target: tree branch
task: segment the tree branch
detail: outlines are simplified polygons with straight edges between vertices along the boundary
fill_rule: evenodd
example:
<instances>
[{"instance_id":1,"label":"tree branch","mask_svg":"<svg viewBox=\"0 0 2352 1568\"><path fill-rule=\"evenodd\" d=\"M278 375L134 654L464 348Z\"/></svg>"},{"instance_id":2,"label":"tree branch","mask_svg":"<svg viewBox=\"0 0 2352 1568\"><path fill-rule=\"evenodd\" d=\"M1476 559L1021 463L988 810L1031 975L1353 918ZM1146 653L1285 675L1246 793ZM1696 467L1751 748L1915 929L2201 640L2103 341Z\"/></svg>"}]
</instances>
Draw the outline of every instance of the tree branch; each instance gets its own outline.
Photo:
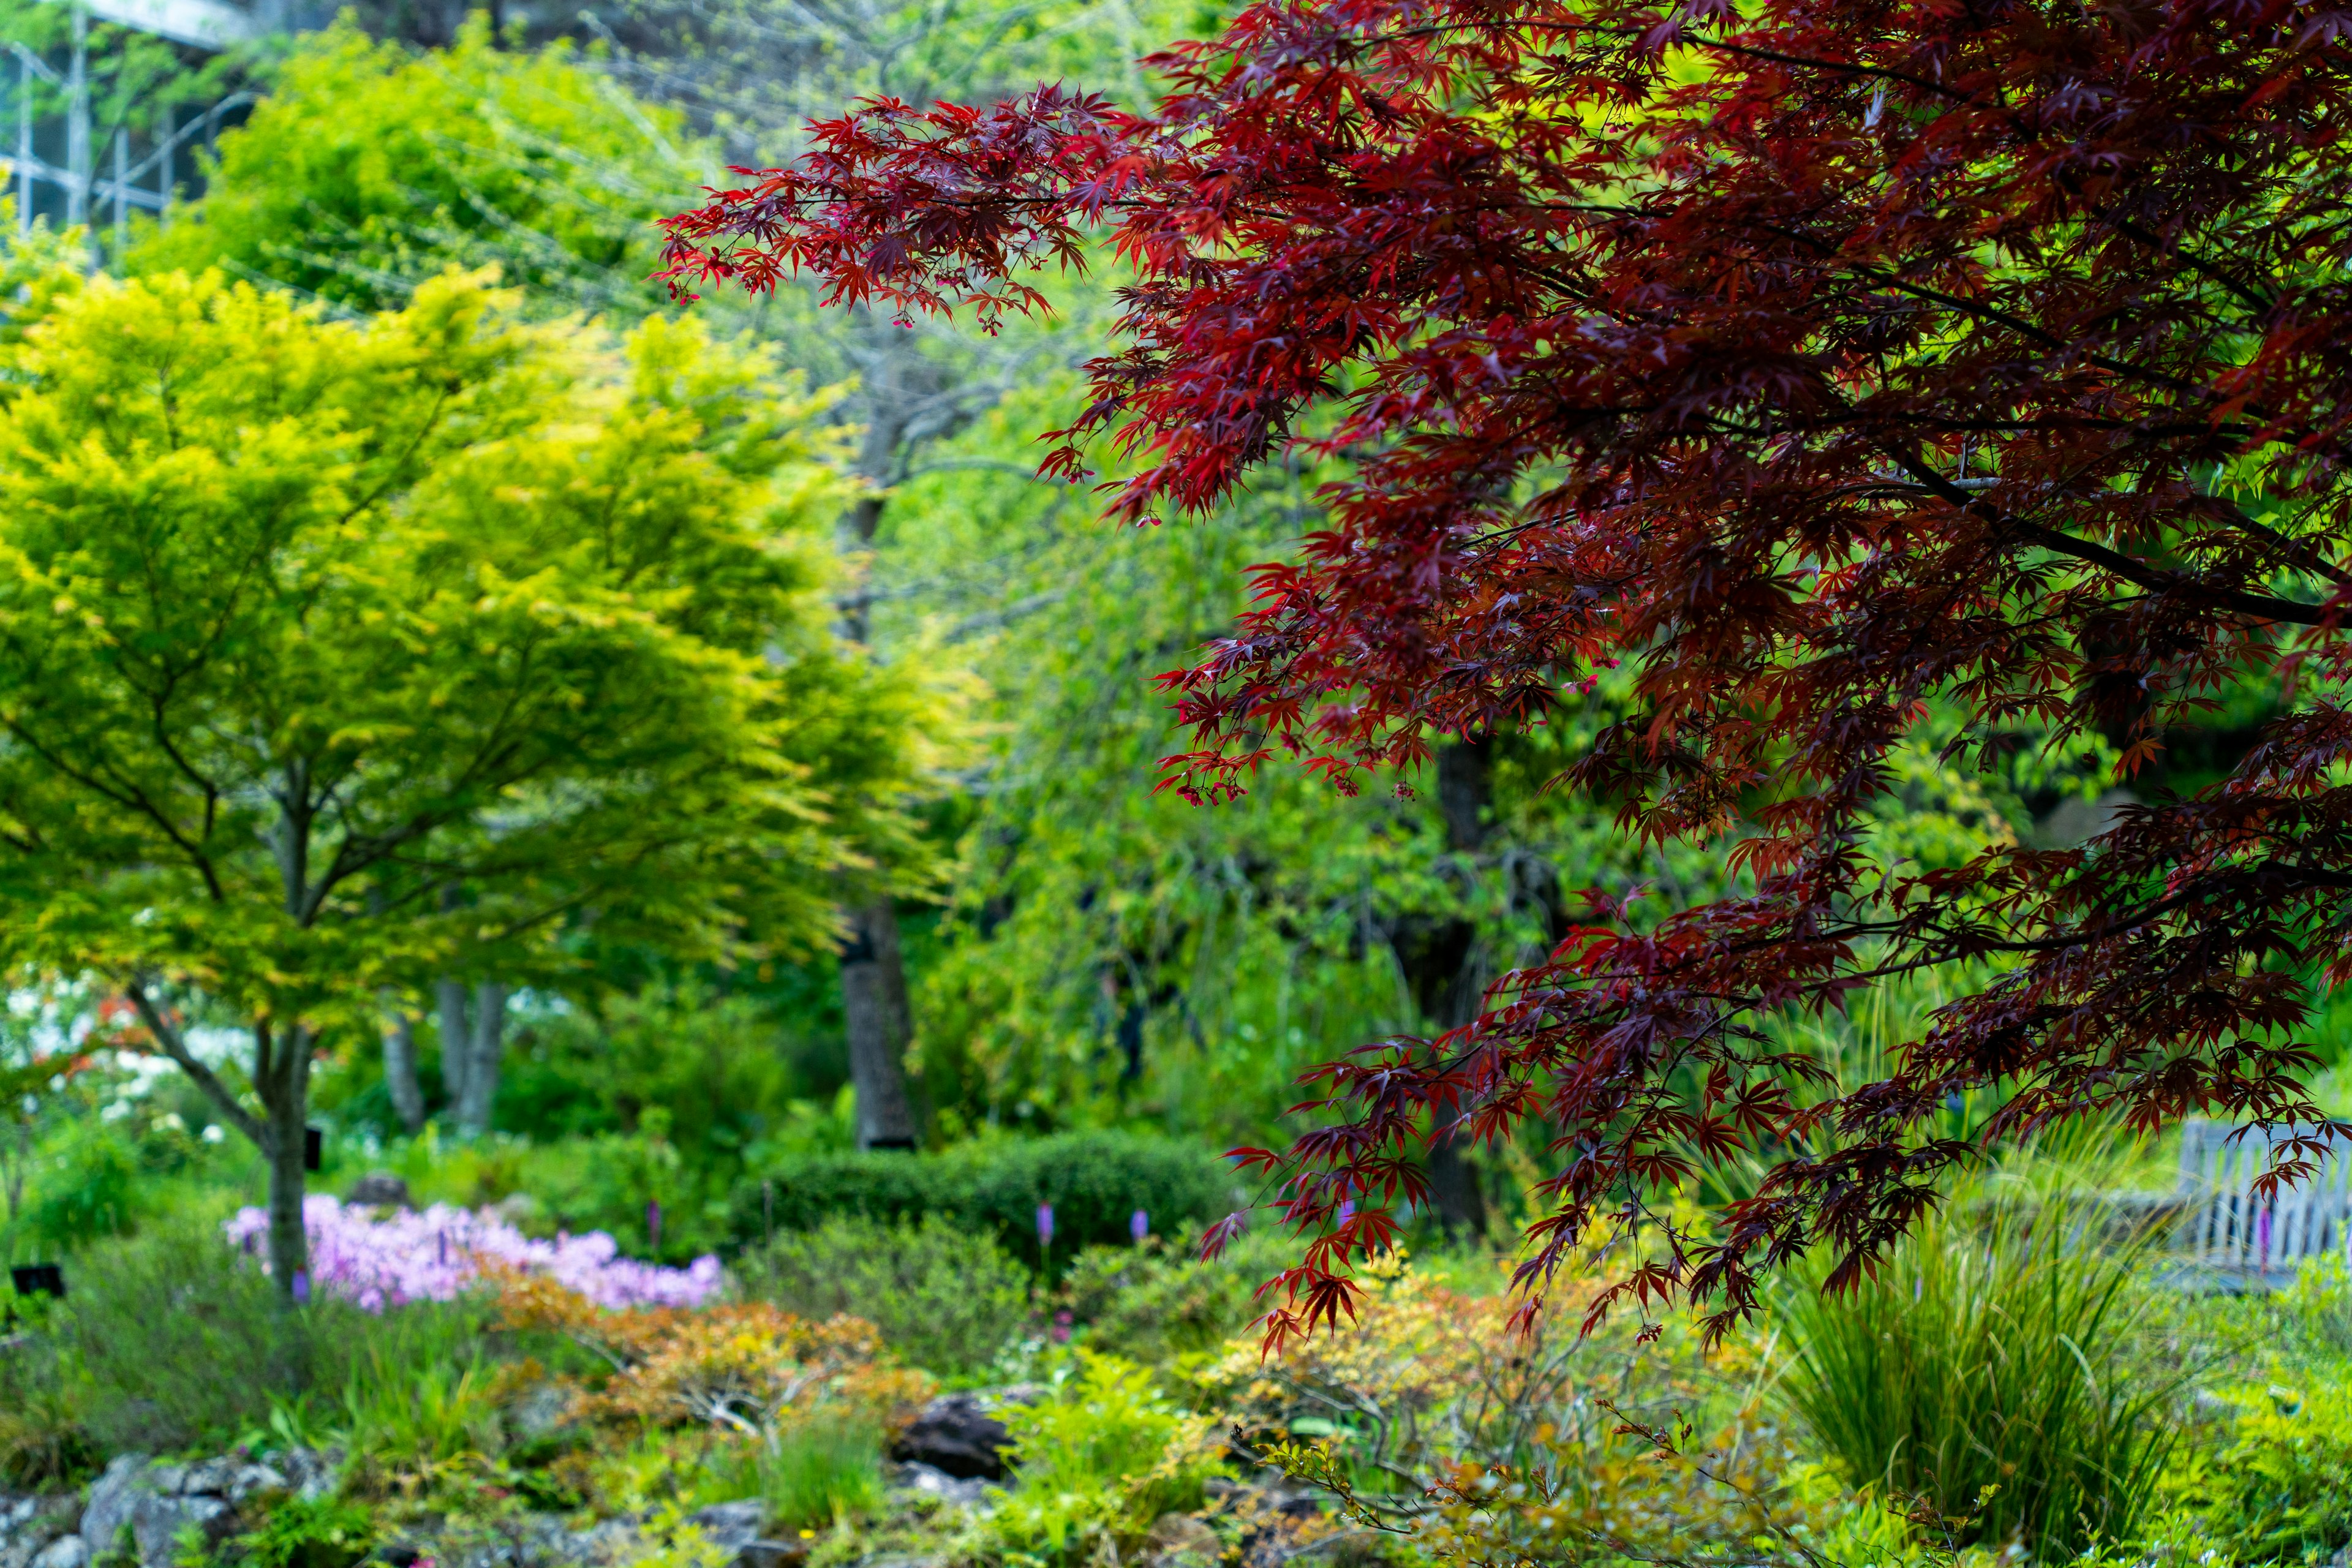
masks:
<instances>
[{"instance_id":1,"label":"tree branch","mask_svg":"<svg viewBox=\"0 0 2352 1568\"><path fill-rule=\"evenodd\" d=\"M176 1030L172 1027L138 980L126 983L125 994L163 1051L187 1074L238 1130L258 1147L268 1152L267 1130L259 1119L244 1108L232 1091L209 1067L193 1055Z\"/></svg>"}]
</instances>

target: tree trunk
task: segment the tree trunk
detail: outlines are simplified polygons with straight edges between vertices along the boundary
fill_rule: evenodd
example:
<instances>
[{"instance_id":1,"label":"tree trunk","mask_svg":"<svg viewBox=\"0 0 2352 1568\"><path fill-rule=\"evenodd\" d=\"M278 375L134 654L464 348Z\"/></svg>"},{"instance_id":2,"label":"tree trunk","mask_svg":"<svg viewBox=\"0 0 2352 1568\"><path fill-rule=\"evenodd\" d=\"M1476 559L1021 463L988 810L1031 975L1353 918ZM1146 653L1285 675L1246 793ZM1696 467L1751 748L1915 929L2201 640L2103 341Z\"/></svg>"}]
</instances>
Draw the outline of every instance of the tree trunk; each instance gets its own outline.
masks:
<instances>
[{"instance_id":1,"label":"tree trunk","mask_svg":"<svg viewBox=\"0 0 2352 1568\"><path fill-rule=\"evenodd\" d=\"M499 1081L506 1006L510 988L504 984L485 983L476 987L470 1031L464 1047L467 1055L462 1098L455 1110L458 1130L471 1136L485 1135L490 1131L495 1097Z\"/></svg>"},{"instance_id":2,"label":"tree trunk","mask_svg":"<svg viewBox=\"0 0 2352 1568\"><path fill-rule=\"evenodd\" d=\"M436 985L441 1047L441 1071L446 1100L454 1116L465 1100L467 1077L472 1057L467 990L461 981L444 978Z\"/></svg>"},{"instance_id":3,"label":"tree trunk","mask_svg":"<svg viewBox=\"0 0 2352 1568\"><path fill-rule=\"evenodd\" d=\"M840 965L850 1070L856 1094L858 1144L862 1148L914 1148L917 1135L905 1083L903 1060L912 1033L896 910L885 897L849 910L851 929L841 946Z\"/></svg>"},{"instance_id":4,"label":"tree trunk","mask_svg":"<svg viewBox=\"0 0 2352 1568\"><path fill-rule=\"evenodd\" d=\"M1430 943L1413 989L1433 1023L1442 1031L1451 1031L1473 1021L1481 1011L1491 960L1486 945L1466 921L1451 921L1443 940ZM1460 742L1442 747L1436 756L1437 798L1452 855L1472 855L1483 849L1492 831L1491 742ZM1479 1173L1465 1153L1466 1140L1450 1125L1432 1131L1426 1165L1433 1207L1447 1233L1484 1234L1486 1216Z\"/></svg>"},{"instance_id":5,"label":"tree trunk","mask_svg":"<svg viewBox=\"0 0 2352 1568\"><path fill-rule=\"evenodd\" d=\"M313 1040L308 1026L290 1025L274 1038L268 1025L257 1026L255 1088L263 1106L262 1147L269 1169L268 1254L270 1269L282 1300L291 1303L307 1300L310 1290L303 1210L307 1182L305 1164L309 1075Z\"/></svg>"},{"instance_id":6,"label":"tree trunk","mask_svg":"<svg viewBox=\"0 0 2352 1568\"><path fill-rule=\"evenodd\" d=\"M419 1078L414 1019L404 1011L394 1007L384 1038L384 1071L388 1092L395 1114L404 1130L413 1136L422 1130L425 1121L425 1108Z\"/></svg>"}]
</instances>

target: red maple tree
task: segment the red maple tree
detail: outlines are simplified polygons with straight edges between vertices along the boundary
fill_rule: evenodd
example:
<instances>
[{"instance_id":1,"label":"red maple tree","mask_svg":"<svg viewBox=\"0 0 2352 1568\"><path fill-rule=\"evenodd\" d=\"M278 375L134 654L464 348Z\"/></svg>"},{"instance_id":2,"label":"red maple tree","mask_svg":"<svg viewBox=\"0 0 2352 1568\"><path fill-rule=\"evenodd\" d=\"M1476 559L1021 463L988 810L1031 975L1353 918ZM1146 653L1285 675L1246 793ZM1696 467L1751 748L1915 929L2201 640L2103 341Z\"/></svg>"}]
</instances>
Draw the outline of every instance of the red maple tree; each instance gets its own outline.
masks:
<instances>
[{"instance_id":1,"label":"red maple tree","mask_svg":"<svg viewBox=\"0 0 2352 1568\"><path fill-rule=\"evenodd\" d=\"M1151 61L1167 90L1148 114L1051 87L982 108L871 101L813 128L807 156L668 222L673 286L817 273L835 300L916 310L1035 310L1035 268L1084 263L1105 233L1131 274L1117 343L1046 468L1080 479L1079 447L1111 434L1142 459L1112 499L1123 519L1210 506L1292 443L1351 463L1296 563L1261 569L1253 612L1171 683L1198 749L1171 762L1187 791L1214 797L1280 748L1342 780L1541 717L1612 659L1633 663L1638 703L1572 770L1643 836L1727 838L1738 889L1637 932L1610 911L1494 990L1485 1016L1441 1039L1386 1041L1318 1072L1336 1114L1278 1157L1289 1217L1311 1236L1275 1337L1349 1310L1348 1258L1393 1234L1380 1203L1423 1193L1413 1153L1435 1125L1493 1139L1540 1128L1554 1154L1531 1289L1591 1223L1633 1225L1657 1193L1744 1149L1769 1172L1705 1237L1653 1227L1622 1289L1752 1308L1760 1268L1825 1243L1834 1288L1858 1280L1979 1146L2094 1112L2152 1130L2189 1111L2306 1123L2310 989L2352 972L2352 718L2342 699L2352 299L2351 10L2272 0L1273 0ZM1864 853L1873 808L1929 700L1966 714L1956 753L1985 757L2020 731L2117 735L2133 767L2214 692L2250 678L2284 681L2292 707L2218 785L2136 808L2083 848L1990 847L1958 868L1887 868ZM1883 1079L1801 1105L1813 1063L1773 1047L1757 1021L1928 969L1988 975L1902 1048ZM2000 1109L1968 1139L1937 1131L1948 1095L1990 1088Z\"/></svg>"}]
</instances>

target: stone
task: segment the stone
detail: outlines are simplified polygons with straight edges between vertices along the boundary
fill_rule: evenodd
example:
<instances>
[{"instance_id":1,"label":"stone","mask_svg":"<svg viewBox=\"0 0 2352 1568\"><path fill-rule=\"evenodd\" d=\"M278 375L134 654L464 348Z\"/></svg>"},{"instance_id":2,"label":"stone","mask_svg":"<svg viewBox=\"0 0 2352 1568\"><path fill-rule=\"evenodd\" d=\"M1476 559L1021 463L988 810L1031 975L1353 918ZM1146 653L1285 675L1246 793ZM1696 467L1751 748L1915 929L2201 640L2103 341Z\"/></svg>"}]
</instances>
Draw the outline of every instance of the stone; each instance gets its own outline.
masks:
<instances>
[{"instance_id":1,"label":"stone","mask_svg":"<svg viewBox=\"0 0 2352 1568\"><path fill-rule=\"evenodd\" d=\"M87 1568L92 1558L85 1540L78 1534L66 1534L50 1542L31 1560L30 1568Z\"/></svg>"},{"instance_id":2,"label":"stone","mask_svg":"<svg viewBox=\"0 0 2352 1568\"><path fill-rule=\"evenodd\" d=\"M1007 1473L1003 1451L1012 1444L1009 1429L991 1414L979 1397L967 1393L935 1397L890 1443L890 1457L904 1462L926 1464L954 1478L1002 1480Z\"/></svg>"},{"instance_id":3,"label":"stone","mask_svg":"<svg viewBox=\"0 0 2352 1568\"><path fill-rule=\"evenodd\" d=\"M685 1523L698 1528L712 1545L734 1552L760 1538L766 1510L763 1503L755 1498L709 1505L687 1517Z\"/></svg>"},{"instance_id":4,"label":"stone","mask_svg":"<svg viewBox=\"0 0 2352 1568\"><path fill-rule=\"evenodd\" d=\"M121 1532L131 1526L138 1498L147 1494L142 1485L148 1457L133 1454L115 1458L91 1485L79 1531L91 1557L102 1558L116 1551Z\"/></svg>"},{"instance_id":5,"label":"stone","mask_svg":"<svg viewBox=\"0 0 2352 1568\"><path fill-rule=\"evenodd\" d=\"M811 1542L800 1540L793 1541L761 1539L747 1542L738 1552L730 1568L798 1568L807 1560Z\"/></svg>"},{"instance_id":6,"label":"stone","mask_svg":"<svg viewBox=\"0 0 2352 1568\"><path fill-rule=\"evenodd\" d=\"M982 1478L958 1479L931 1465L918 1460L896 1466L889 1480L893 1488L936 1499L941 1502L963 1506L973 1506L983 1502L989 1483Z\"/></svg>"},{"instance_id":7,"label":"stone","mask_svg":"<svg viewBox=\"0 0 2352 1568\"><path fill-rule=\"evenodd\" d=\"M227 1493L241 1465L233 1458L219 1458L189 1466L184 1470L176 1488L167 1489L182 1495L224 1495ZM158 1476L157 1491L167 1491Z\"/></svg>"},{"instance_id":8,"label":"stone","mask_svg":"<svg viewBox=\"0 0 2352 1568\"><path fill-rule=\"evenodd\" d=\"M30 1568L46 1549L61 1537L70 1536L79 1541L76 1530L82 1510L79 1498L73 1494L48 1494L11 1499L0 1494L0 1568Z\"/></svg>"},{"instance_id":9,"label":"stone","mask_svg":"<svg viewBox=\"0 0 2352 1568\"><path fill-rule=\"evenodd\" d=\"M296 1447L278 1456L278 1467L291 1483L298 1497L306 1501L317 1500L331 1494L336 1489L344 1456L340 1448L322 1451Z\"/></svg>"},{"instance_id":10,"label":"stone","mask_svg":"<svg viewBox=\"0 0 2352 1568\"><path fill-rule=\"evenodd\" d=\"M267 1464L255 1463L238 1466L222 1491L232 1502L240 1503L258 1495L287 1492L291 1489L291 1482L279 1470Z\"/></svg>"},{"instance_id":11,"label":"stone","mask_svg":"<svg viewBox=\"0 0 2352 1568\"><path fill-rule=\"evenodd\" d=\"M1148 1535L1144 1563L1162 1568L1204 1568L1220 1561L1224 1552L1224 1542L1204 1521L1189 1514L1171 1512L1160 1514Z\"/></svg>"},{"instance_id":12,"label":"stone","mask_svg":"<svg viewBox=\"0 0 2352 1568\"><path fill-rule=\"evenodd\" d=\"M408 1188L404 1179L392 1172L379 1170L369 1172L358 1179L350 1191L346 1202L354 1206L408 1208L413 1206Z\"/></svg>"},{"instance_id":13,"label":"stone","mask_svg":"<svg viewBox=\"0 0 2352 1568\"><path fill-rule=\"evenodd\" d=\"M171 1496L149 1493L140 1496L132 1512L131 1530L142 1568L169 1568L183 1552L182 1536L192 1530L208 1549L233 1534L237 1522L234 1506L222 1498L208 1496Z\"/></svg>"}]
</instances>

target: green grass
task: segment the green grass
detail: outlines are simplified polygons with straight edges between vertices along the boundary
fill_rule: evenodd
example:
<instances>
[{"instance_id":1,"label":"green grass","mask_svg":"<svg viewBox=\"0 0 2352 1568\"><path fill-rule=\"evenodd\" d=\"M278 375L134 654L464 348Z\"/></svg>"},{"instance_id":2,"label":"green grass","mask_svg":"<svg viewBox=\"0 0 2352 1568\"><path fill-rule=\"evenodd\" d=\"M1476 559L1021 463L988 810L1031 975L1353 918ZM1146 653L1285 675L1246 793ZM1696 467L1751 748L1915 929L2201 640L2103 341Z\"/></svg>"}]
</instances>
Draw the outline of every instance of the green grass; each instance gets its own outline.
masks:
<instances>
[{"instance_id":1,"label":"green grass","mask_svg":"<svg viewBox=\"0 0 2352 1568\"><path fill-rule=\"evenodd\" d=\"M1854 1484L1927 1503L1939 1516L1969 1520L1961 1537L1997 1546L2021 1540L2043 1562L2074 1555L2093 1541L2130 1538L2174 1442L2166 1409L2180 1378L2140 1353L2143 1303L2135 1272L2142 1245L2101 1243L2107 1214L2089 1200L2011 1190L1998 1199L1959 1204L1925 1225L1874 1281L1841 1300L1795 1283L1784 1293L1781 1320L1794 1342L1780 1394Z\"/></svg>"}]
</instances>

